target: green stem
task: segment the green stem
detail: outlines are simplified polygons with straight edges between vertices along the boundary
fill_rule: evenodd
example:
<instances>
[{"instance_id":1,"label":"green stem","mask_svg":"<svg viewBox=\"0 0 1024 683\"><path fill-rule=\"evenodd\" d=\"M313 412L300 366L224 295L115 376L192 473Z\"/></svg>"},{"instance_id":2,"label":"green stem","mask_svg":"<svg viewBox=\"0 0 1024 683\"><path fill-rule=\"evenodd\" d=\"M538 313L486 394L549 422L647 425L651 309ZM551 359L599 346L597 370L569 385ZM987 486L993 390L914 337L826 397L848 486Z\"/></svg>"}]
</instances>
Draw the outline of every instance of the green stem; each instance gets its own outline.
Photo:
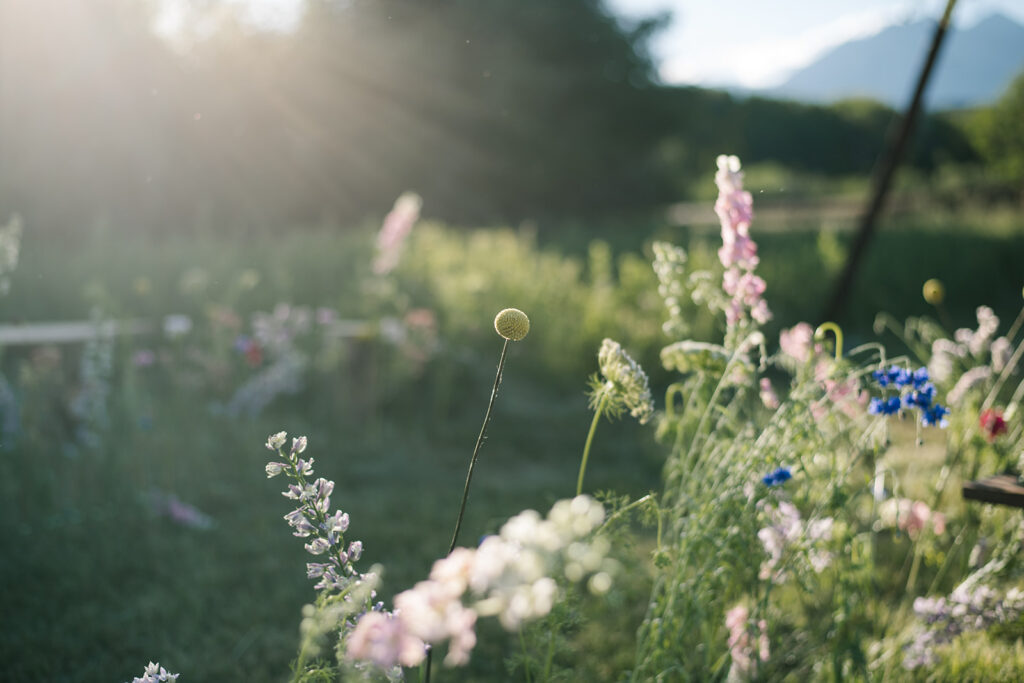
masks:
<instances>
[{"instance_id":1,"label":"green stem","mask_svg":"<svg viewBox=\"0 0 1024 683\"><path fill-rule=\"evenodd\" d=\"M481 429L476 442L468 469L458 515L447 555L450 555L456 546L464 515L470 486L473 473L484 438L498 390L502 377L502 373L508 347L509 340L505 339L498 364L494 383ZM427 650L424 678L425 683L430 683L433 648Z\"/></svg>"},{"instance_id":2,"label":"green stem","mask_svg":"<svg viewBox=\"0 0 1024 683\"><path fill-rule=\"evenodd\" d=\"M482 426L475 445L468 470L458 515L452 539L447 554L451 554L456 545L459 532L462 524L472 476L485 435L502 376L502 371L506 356L509 340L506 339L503 346L494 383Z\"/></svg>"},{"instance_id":3,"label":"green stem","mask_svg":"<svg viewBox=\"0 0 1024 683\"><path fill-rule=\"evenodd\" d=\"M838 324L830 321L819 325L814 334L814 339L820 341L824 339L826 331L832 331L835 338L835 360L839 361L842 357L843 345L843 334Z\"/></svg>"},{"instance_id":4,"label":"green stem","mask_svg":"<svg viewBox=\"0 0 1024 683\"><path fill-rule=\"evenodd\" d=\"M584 447L578 478L576 493L577 496L581 495L582 491L584 476L588 460L593 438L596 428L605 406L609 395L607 389L604 389L595 409L595 413Z\"/></svg>"},{"instance_id":5,"label":"green stem","mask_svg":"<svg viewBox=\"0 0 1024 683\"><path fill-rule=\"evenodd\" d=\"M519 637L520 643L523 653L523 660L525 677L527 683L531 683L530 664L529 655L524 639L522 627L520 625L519 632Z\"/></svg>"}]
</instances>

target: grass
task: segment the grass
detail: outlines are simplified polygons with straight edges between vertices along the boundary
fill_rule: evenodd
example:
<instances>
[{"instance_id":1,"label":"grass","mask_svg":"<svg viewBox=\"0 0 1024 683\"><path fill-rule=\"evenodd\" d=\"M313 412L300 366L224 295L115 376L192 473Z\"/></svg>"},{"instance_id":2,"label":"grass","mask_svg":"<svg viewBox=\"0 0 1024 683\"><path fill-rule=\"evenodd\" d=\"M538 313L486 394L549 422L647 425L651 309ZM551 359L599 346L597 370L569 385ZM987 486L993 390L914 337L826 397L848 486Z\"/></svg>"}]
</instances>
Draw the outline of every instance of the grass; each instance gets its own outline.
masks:
<instances>
[{"instance_id":1,"label":"grass","mask_svg":"<svg viewBox=\"0 0 1024 683\"><path fill-rule=\"evenodd\" d=\"M504 287L479 293L467 273L482 272L467 232L443 229L431 248L444 253L410 252L414 268L404 271L413 305L435 306L441 314L443 354L421 374L384 375L384 384L370 386L358 355L316 377L300 397L278 401L260 418L231 420L209 413L210 395L158 378L130 396L126 376L116 376L114 424L101 449L69 457L61 446L69 436L61 410L74 383L79 349L66 347L49 393L21 397L42 402L18 446L0 448L5 474L0 480L0 679L7 681L130 680L152 658L192 680L281 681L296 650L301 606L315 597L304 571L304 552L281 518L290 509L277 481L264 477L265 435L282 429L308 435L318 474L337 481L333 504L352 515L351 537L365 542L364 563L384 562L383 599L421 579L447 546L472 445L483 413L500 344L481 313L516 304L535 320L531 335L511 352L491 428L475 475L462 539L468 544L523 508L543 509L572 493L589 416L583 391L601 336L619 338L654 371L662 309L639 252L652 235L687 245L697 265L714 260L714 235L663 224L622 236L609 226L611 274L599 274L600 257L569 236L563 246L546 234L538 244L520 232L500 237L520 251L503 269ZM22 264L0 309L3 321L85 318L92 304L124 317L183 311L201 320L209 304L229 305L242 312L269 309L279 301L335 306L342 316L365 317L374 313L361 289L370 254L367 230L345 234L315 228L242 243L210 235L189 239L167 236L157 250L129 239L112 254L106 234L86 235L59 248L26 235ZM898 318L926 312L919 286L928 277L942 277L949 293L945 313L956 326L972 323L974 307L985 302L1007 319L1020 307L1021 231L993 230L925 217L880 231L844 320L850 345L870 338L874 313L886 309ZM785 232L760 237L762 266L776 320L768 332L817 316L849 236ZM625 421L601 426L587 475L587 488L639 495L658 487L662 454L647 430ZM444 680L492 680L506 676L502 658L516 653L516 640L488 632L467 671L446 673ZM174 494L211 516L216 524L206 531L180 526L152 512L145 496L153 490ZM38 362L33 349L6 349L3 370L14 384ZM208 273L207 288L190 295L178 286L182 273L195 266ZM579 310L545 310L545 294L554 290ZM627 634L638 617L626 606L617 613L616 634ZM260 285L250 291L237 288L239 274L250 267L260 273ZM695 319L697 335L711 336L710 321ZM585 630L577 643L600 644L600 636ZM607 276L613 297L593 294ZM896 459L912 468L921 450ZM141 276L151 283L147 293L135 286ZM117 356L125 362L133 349L124 347Z\"/></svg>"}]
</instances>

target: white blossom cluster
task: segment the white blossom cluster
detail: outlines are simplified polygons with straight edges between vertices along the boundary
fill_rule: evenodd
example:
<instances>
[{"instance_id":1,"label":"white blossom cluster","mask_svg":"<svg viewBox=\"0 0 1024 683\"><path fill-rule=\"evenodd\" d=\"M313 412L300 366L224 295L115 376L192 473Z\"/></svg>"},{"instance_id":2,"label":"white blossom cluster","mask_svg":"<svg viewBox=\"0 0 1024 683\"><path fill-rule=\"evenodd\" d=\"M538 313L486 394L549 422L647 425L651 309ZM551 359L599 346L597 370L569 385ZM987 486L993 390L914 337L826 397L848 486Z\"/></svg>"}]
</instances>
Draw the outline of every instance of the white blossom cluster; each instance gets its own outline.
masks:
<instances>
[{"instance_id":1,"label":"white blossom cluster","mask_svg":"<svg viewBox=\"0 0 1024 683\"><path fill-rule=\"evenodd\" d=\"M600 371L606 380L603 391L609 402L608 411L614 415L625 409L642 424L647 422L654 414L654 405L647 375L636 361L628 355L619 343L607 338L602 343L598 356Z\"/></svg>"},{"instance_id":2,"label":"white blossom cluster","mask_svg":"<svg viewBox=\"0 0 1024 683\"><path fill-rule=\"evenodd\" d=\"M604 507L586 495L557 502L545 518L529 509L507 521L498 535L485 538L477 549L457 548L447 557L435 562L428 579L395 596L393 614L370 612L362 617L348 640L347 652L350 659L371 661L385 670L397 664L414 667L424 659L427 646L448 642L447 666L465 665L476 642L475 624L478 617L496 617L507 630L515 630L525 622L548 615L559 595L558 577L577 583L586 580L590 591L600 594L609 591L617 563L606 556L610 547L607 539L593 535L604 519Z\"/></svg>"}]
</instances>

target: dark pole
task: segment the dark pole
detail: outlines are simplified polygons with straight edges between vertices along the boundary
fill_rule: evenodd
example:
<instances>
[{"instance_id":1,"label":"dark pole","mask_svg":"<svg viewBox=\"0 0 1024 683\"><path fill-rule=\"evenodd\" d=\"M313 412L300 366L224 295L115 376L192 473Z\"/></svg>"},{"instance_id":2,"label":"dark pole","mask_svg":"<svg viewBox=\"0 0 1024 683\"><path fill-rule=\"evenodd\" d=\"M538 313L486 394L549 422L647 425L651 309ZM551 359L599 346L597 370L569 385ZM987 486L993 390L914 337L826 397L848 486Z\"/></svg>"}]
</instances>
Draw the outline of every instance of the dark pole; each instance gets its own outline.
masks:
<instances>
[{"instance_id":1,"label":"dark pole","mask_svg":"<svg viewBox=\"0 0 1024 683\"><path fill-rule=\"evenodd\" d=\"M887 137L886 151L874 173L871 199L860 221L857 233L851 246L844 269L835 286L829 303L824 312L822 320L836 320L844 309L853 284L857 269L868 244L874 235L877 219L882 209L895 171L908 143L914 122L920 111L924 92L949 24L956 0L948 0L944 13L936 28L927 58L919 76L913 96L908 108L896 125L892 126Z\"/></svg>"}]
</instances>

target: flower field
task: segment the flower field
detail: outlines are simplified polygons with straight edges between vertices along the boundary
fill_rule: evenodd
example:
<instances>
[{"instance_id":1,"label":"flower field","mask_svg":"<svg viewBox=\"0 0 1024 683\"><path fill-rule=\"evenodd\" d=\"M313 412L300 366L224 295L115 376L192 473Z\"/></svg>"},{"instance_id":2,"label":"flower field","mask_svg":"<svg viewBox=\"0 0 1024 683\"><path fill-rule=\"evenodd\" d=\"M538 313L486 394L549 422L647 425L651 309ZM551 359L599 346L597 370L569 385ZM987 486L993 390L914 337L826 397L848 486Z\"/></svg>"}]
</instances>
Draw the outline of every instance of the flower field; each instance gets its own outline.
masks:
<instances>
[{"instance_id":1,"label":"flower field","mask_svg":"<svg viewBox=\"0 0 1024 683\"><path fill-rule=\"evenodd\" d=\"M754 199L738 158L719 157L715 179L719 233L657 220L599 226L584 244L537 227L462 229L419 220L420 198L404 194L381 223L343 232L313 228L246 242L215 234L169 237L158 248L84 231L71 264L12 221L2 236L0 323L89 320L96 328L84 341L11 342L3 348L0 382L0 579L0 680L20 681L169 680L323 681L336 680L1019 680L1024 674L1024 529L1018 507L963 500L961 484L1024 466L1023 238L974 216L929 214L883 226L843 320L817 320L847 240L844 232L773 231L759 234ZM123 321L137 321L132 333L115 333Z\"/></svg>"}]
</instances>

